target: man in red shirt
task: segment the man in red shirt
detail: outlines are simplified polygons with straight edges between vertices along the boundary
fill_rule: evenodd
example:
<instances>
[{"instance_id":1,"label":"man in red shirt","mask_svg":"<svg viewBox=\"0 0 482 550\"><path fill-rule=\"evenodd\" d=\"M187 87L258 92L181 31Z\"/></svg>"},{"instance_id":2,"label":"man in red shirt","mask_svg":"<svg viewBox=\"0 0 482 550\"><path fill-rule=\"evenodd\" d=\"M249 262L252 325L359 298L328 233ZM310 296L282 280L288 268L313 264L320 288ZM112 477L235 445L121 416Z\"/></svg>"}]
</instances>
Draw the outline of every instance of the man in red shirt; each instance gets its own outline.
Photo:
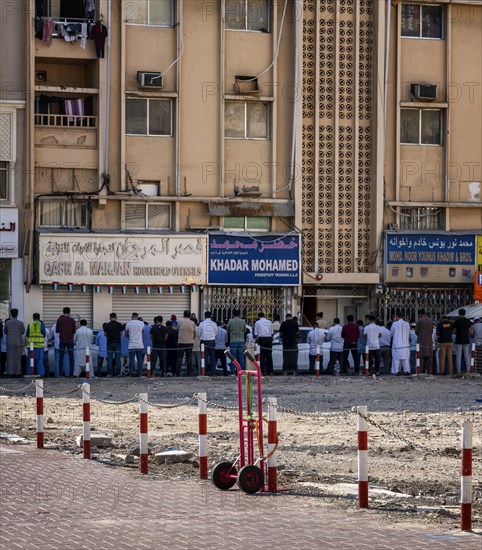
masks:
<instances>
[{"instance_id":1,"label":"man in red shirt","mask_svg":"<svg viewBox=\"0 0 482 550\"><path fill-rule=\"evenodd\" d=\"M63 314L58 319L56 323L56 331L59 335L59 365L64 365L64 355L66 350L67 350L69 358L69 364L70 368L68 373L64 366L64 377L72 377L74 370L74 335L76 331L76 324L73 318L70 317L70 307L63 307Z\"/></svg>"},{"instance_id":2,"label":"man in red shirt","mask_svg":"<svg viewBox=\"0 0 482 550\"><path fill-rule=\"evenodd\" d=\"M349 373L349 355L352 354L354 366L355 374L359 373L358 347L357 343L360 335L360 330L358 325L354 321L354 316L350 314L347 317L347 323L342 328L341 336L344 340L343 373L344 374Z\"/></svg>"}]
</instances>

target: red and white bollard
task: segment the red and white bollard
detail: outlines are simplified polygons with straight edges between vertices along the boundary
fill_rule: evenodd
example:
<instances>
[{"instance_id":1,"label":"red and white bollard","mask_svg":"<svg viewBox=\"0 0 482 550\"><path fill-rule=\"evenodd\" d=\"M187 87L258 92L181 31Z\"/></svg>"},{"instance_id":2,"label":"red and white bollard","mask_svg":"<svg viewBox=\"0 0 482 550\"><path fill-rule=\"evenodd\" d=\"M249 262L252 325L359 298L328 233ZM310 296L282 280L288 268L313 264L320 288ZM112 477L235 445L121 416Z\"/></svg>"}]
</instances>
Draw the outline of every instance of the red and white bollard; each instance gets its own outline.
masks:
<instances>
[{"instance_id":1,"label":"red and white bollard","mask_svg":"<svg viewBox=\"0 0 482 550\"><path fill-rule=\"evenodd\" d=\"M83 459L90 459L91 457L90 425L90 385L87 381L82 384L83 417Z\"/></svg>"},{"instance_id":2,"label":"red and white bollard","mask_svg":"<svg viewBox=\"0 0 482 550\"><path fill-rule=\"evenodd\" d=\"M35 375L34 354L34 343L32 342L30 342L29 351L29 359L30 375L33 376Z\"/></svg>"},{"instance_id":3,"label":"red and white bollard","mask_svg":"<svg viewBox=\"0 0 482 550\"><path fill-rule=\"evenodd\" d=\"M139 394L140 406L140 449L139 458L140 474L148 474L148 394L146 393Z\"/></svg>"},{"instance_id":4,"label":"red and white bollard","mask_svg":"<svg viewBox=\"0 0 482 550\"><path fill-rule=\"evenodd\" d=\"M86 347L86 351L85 368L85 379L88 380L90 379L90 351L88 347Z\"/></svg>"},{"instance_id":5,"label":"red and white bollard","mask_svg":"<svg viewBox=\"0 0 482 550\"><path fill-rule=\"evenodd\" d=\"M365 347L365 355L364 353L365 361L364 360L365 367L365 377L369 377L369 349L367 344Z\"/></svg>"},{"instance_id":6,"label":"red and white bollard","mask_svg":"<svg viewBox=\"0 0 482 550\"><path fill-rule=\"evenodd\" d=\"M267 447L268 453L268 492L277 492L277 463L276 450L278 436L277 435L277 397L268 397L268 443Z\"/></svg>"},{"instance_id":7,"label":"red and white bollard","mask_svg":"<svg viewBox=\"0 0 482 550\"><path fill-rule=\"evenodd\" d=\"M205 375L205 346L202 342L201 345L201 368L201 376L204 377Z\"/></svg>"},{"instance_id":8,"label":"red and white bollard","mask_svg":"<svg viewBox=\"0 0 482 550\"><path fill-rule=\"evenodd\" d=\"M470 368L470 372L473 373L475 372L475 362L476 348L475 343L472 343L471 350Z\"/></svg>"},{"instance_id":9,"label":"red and white bollard","mask_svg":"<svg viewBox=\"0 0 482 550\"><path fill-rule=\"evenodd\" d=\"M418 342L416 345L416 374L420 374L420 345Z\"/></svg>"},{"instance_id":10,"label":"red and white bollard","mask_svg":"<svg viewBox=\"0 0 482 550\"><path fill-rule=\"evenodd\" d=\"M469 419L463 422L462 433L462 455L461 478L461 530L466 531L472 531L472 442L473 424Z\"/></svg>"},{"instance_id":11,"label":"red and white bollard","mask_svg":"<svg viewBox=\"0 0 482 550\"><path fill-rule=\"evenodd\" d=\"M320 376L320 347L321 346L317 345L317 352L316 357L314 371L315 369L315 374L316 376Z\"/></svg>"},{"instance_id":12,"label":"red and white bollard","mask_svg":"<svg viewBox=\"0 0 482 550\"><path fill-rule=\"evenodd\" d=\"M207 445L207 393L199 393L198 395L199 437L199 469L200 479L208 479L208 468Z\"/></svg>"},{"instance_id":13,"label":"red and white bollard","mask_svg":"<svg viewBox=\"0 0 482 550\"><path fill-rule=\"evenodd\" d=\"M43 406L43 379L35 380L36 392L36 430L37 448L40 449L44 447L44 437Z\"/></svg>"},{"instance_id":14,"label":"red and white bollard","mask_svg":"<svg viewBox=\"0 0 482 550\"><path fill-rule=\"evenodd\" d=\"M151 377L151 347L149 346L147 346L147 378L150 379Z\"/></svg>"},{"instance_id":15,"label":"red and white bollard","mask_svg":"<svg viewBox=\"0 0 482 550\"><path fill-rule=\"evenodd\" d=\"M357 406L358 420L358 504L359 508L368 508L368 446L367 421L364 419L368 416L367 406Z\"/></svg>"}]
</instances>

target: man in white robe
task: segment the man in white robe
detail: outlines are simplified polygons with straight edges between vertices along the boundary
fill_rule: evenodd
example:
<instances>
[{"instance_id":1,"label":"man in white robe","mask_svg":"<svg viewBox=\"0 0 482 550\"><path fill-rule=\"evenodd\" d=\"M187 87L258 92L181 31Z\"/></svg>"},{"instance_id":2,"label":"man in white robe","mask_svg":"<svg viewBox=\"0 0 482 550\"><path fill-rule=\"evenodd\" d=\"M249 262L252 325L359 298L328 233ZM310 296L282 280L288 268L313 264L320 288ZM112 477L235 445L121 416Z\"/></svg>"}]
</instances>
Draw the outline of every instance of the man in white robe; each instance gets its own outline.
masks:
<instances>
[{"instance_id":1,"label":"man in white robe","mask_svg":"<svg viewBox=\"0 0 482 550\"><path fill-rule=\"evenodd\" d=\"M87 327L87 321L83 319L80 322L80 328L75 332L74 339L74 376L79 377L81 373L85 368L86 360L86 348L91 348L94 338L92 330ZM90 367L90 377L94 377L94 371L92 367Z\"/></svg>"},{"instance_id":2,"label":"man in white robe","mask_svg":"<svg viewBox=\"0 0 482 550\"><path fill-rule=\"evenodd\" d=\"M403 368L404 374L409 375L410 373L410 365L409 361L410 355L410 324L405 320L402 313L398 312L395 316L395 320L392 325L390 330L392 334L392 364L391 373L395 375L401 374L400 368Z\"/></svg>"}]
</instances>

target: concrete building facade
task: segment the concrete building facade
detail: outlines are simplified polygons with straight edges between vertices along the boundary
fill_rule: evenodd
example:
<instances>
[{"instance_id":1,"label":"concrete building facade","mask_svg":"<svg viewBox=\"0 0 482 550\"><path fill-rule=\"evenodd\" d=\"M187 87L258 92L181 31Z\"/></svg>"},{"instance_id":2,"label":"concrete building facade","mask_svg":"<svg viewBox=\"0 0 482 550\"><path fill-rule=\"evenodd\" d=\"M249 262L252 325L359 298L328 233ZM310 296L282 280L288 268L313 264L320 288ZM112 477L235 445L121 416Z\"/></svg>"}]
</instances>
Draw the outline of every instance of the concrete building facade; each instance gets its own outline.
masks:
<instances>
[{"instance_id":1,"label":"concrete building facade","mask_svg":"<svg viewBox=\"0 0 482 550\"><path fill-rule=\"evenodd\" d=\"M412 317L419 306L435 311L470 301L474 274L482 265L480 197L482 136L481 132L482 2L478 0L426 2L355 0L131 0L28 0L2 22L2 39L9 43L18 28L25 28L26 44L9 49L9 63L2 65L2 115L15 112L15 125L2 134L2 167L9 162L11 193L0 201L10 214L19 207L19 253L11 262L5 305L25 301L24 318L39 310L49 325L66 305L97 328L114 309L125 319L135 310L148 319L156 315L211 309L216 317L227 318L238 305L250 322L261 309L268 315L294 313L307 325L320 310L328 320L376 311L386 319L399 307ZM15 157L4 146L6 135L16 136ZM19 82L13 93L3 82Z\"/></svg>"},{"instance_id":2,"label":"concrete building facade","mask_svg":"<svg viewBox=\"0 0 482 550\"><path fill-rule=\"evenodd\" d=\"M216 316L228 317L237 305L251 321L262 308L270 315L296 309L295 291L300 283L300 242L293 224L294 150L293 129L297 121L292 94L296 66L293 46L296 27L293 2L243 1L204 2L156 0L124 2L101 0L97 2L30 2L33 16L26 23L30 41L28 88L34 90L28 106L30 180L26 183L34 206L29 212L30 237L26 261L29 307L40 309L47 323L53 321L64 303L71 302L74 313L98 327L114 309L125 319L135 310L150 320L155 315L212 309ZM231 276L242 267L248 273L258 270L257 279ZM288 278L275 278L267 272L274 266L284 269ZM289 264L278 263L292 256Z\"/></svg>"},{"instance_id":3,"label":"concrete building facade","mask_svg":"<svg viewBox=\"0 0 482 550\"><path fill-rule=\"evenodd\" d=\"M23 259L26 230L23 222L26 197L24 193L26 140L25 139L25 111L27 96L25 78L25 41L23 33L19 33L19 29L24 27L26 18L26 6L19 2L2 2L1 11L0 51L2 52L2 61L0 65L0 319L7 318L10 307L17 307L23 320L24 310L24 266Z\"/></svg>"}]
</instances>

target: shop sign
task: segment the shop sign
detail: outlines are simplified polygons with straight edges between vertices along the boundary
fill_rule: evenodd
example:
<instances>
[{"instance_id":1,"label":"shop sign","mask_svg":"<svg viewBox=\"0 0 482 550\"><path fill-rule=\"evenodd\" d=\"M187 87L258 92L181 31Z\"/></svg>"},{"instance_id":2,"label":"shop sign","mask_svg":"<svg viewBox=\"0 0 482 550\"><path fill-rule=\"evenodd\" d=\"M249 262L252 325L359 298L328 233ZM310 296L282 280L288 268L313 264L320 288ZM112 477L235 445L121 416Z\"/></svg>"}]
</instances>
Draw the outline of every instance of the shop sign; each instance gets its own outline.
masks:
<instances>
[{"instance_id":1,"label":"shop sign","mask_svg":"<svg viewBox=\"0 0 482 550\"><path fill-rule=\"evenodd\" d=\"M295 286L300 285L300 238L298 234L292 234L281 237L275 235L267 236L247 236L213 235L209 236L208 261L208 283L217 285L268 286Z\"/></svg>"},{"instance_id":2,"label":"shop sign","mask_svg":"<svg viewBox=\"0 0 482 550\"><path fill-rule=\"evenodd\" d=\"M396 234L386 233L385 273L387 282L461 283L471 282L474 276L476 259L476 244L474 235L444 235Z\"/></svg>"},{"instance_id":3,"label":"shop sign","mask_svg":"<svg viewBox=\"0 0 482 550\"><path fill-rule=\"evenodd\" d=\"M12 208L0 208L0 258L18 258L18 234L19 230L18 223L18 209Z\"/></svg>"},{"instance_id":4,"label":"shop sign","mask_svg":"<svg viewBox=\"0 0 482 550\"><path fill-rule=\"evenodd\" d=\"M474 278L474 300L478 302L482 302L482 272L476 272Z\"/></svg>"},{"instance_id":5,"label":"shop sign","mask_svg":"<svg viewBox=\"0 0 482 550\"><path fill-rule=\"evenodd\" d=\"M477 271L482 271L482 235L477 235Z\"/></svg>"},{"instance_id":6,"label":"shop sign","mask_svg":"<svg viewBox=\"0 0 482 550\"><path fill-rule=\"evenodd\" d=\"M55 282L60 284L129 285L147 285L206 284L206 255L207 237L198 235L180 236L138 235L99 235L39 234L39 284L48 284Z\"/></svg>"}]
</instances>

